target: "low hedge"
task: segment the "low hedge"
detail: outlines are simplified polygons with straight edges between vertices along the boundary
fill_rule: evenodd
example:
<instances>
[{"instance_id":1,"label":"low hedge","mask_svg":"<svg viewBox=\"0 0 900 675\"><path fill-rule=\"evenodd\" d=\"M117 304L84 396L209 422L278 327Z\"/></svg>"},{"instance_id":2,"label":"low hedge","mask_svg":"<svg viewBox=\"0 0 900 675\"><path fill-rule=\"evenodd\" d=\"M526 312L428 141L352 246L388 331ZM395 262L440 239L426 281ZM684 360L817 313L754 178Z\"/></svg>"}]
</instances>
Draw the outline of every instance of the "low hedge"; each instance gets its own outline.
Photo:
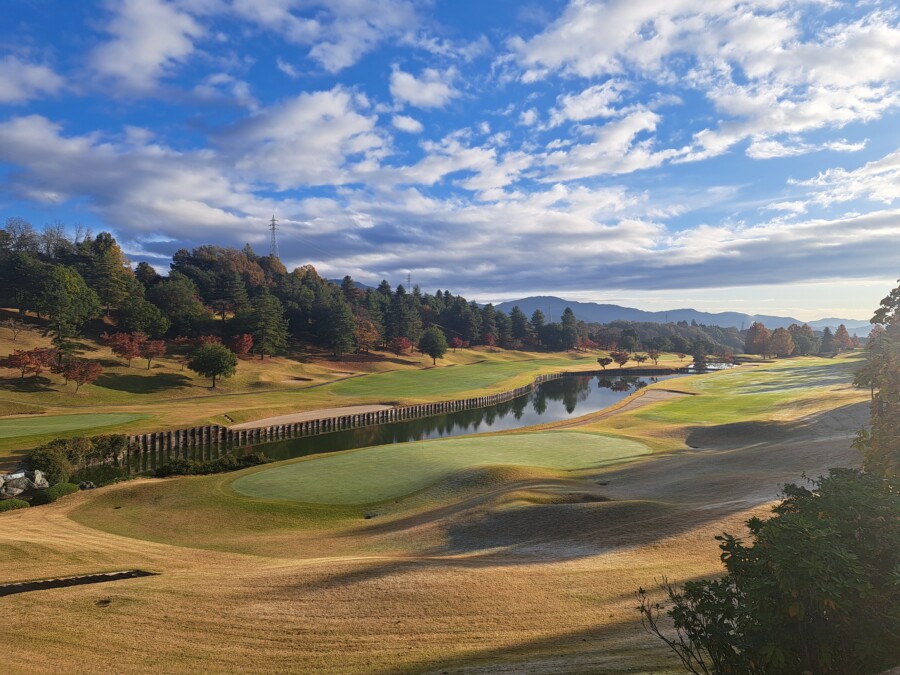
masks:
<instances>
[{"instance_id":1,"label":"low hedge","mask_svg":"<svg viewBox=\"0 0 900 675\"><path fill-rule=\"evenodd\" d=\"M41 492L36 492L31 502L35 505L40 505L52 503L62 497L79 491L79 487L71 483L59 483Z\"/></svg>"},{"instance_id":2,"label":"low hedge","mask_svg":"<svg viewBox=\"0 0 900 675\"><path fill-rule=\"evenodd\" d=\"M271 461L263 452L256 452L239 457L229 454L224 455L214 460L203 462L182 458L177 458L156 468L153 474L157 477L166 477L180 475L206 475L234 471L270 462Z\"/></svg>"},{"instance_id":3,"label":"low hedge","mask_svg":"<svg viewBox=\"0 0 900 675\"><path fill-rule=\"evenodd\" d=\"M26 500L14 499L8 499L0 500L0 512L12 511L20 509L29 508L30 505Z\"/></svg>"}]
</instances>

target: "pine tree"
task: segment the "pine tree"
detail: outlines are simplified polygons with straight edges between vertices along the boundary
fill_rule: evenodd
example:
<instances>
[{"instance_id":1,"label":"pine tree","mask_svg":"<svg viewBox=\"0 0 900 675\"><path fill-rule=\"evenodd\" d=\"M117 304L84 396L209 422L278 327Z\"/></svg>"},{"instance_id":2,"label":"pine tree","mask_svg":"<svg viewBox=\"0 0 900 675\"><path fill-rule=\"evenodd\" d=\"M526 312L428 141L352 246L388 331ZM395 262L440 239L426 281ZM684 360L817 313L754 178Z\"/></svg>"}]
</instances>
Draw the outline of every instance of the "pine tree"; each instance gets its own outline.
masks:
<instances>
[{"instance_id":1,"label":"pine tree","mask_svg":"<svg viewBox=\"0 0 900 675\"><path fill-rule=\"evenodd\" d=\"M266 289L253 299L252 308L249 319L250 329L254 342L254 350L263 359L266 355L271 356L286 348L288 335L287 324L282 306L279 300L270 294Z\"/></svg>"},{"instance_id":2,"label":"pine tree","mask_svg":"<svg viewBox=\"0 0 900 675\"><path fill-rule=\"evenodd\" d=\"M577 321L573 311L568 307L566 307L561 318L562 328L563 347L567 350L574 349L578 346L578 336Z\"/></svg>"},{"instance_id":3,"label":"pine tree","mask_svg":"<svg viewBox=\"0 0 900 675\"><path fill-rule=\"evenodd\" d=\"M353 349L355 342L355 334L356 324L354 316L350 307L341 295L337 295L327 315L327 323L326 340L328 345L332 350L335 356L339 357Z\"/></svg>"}]
</instances>

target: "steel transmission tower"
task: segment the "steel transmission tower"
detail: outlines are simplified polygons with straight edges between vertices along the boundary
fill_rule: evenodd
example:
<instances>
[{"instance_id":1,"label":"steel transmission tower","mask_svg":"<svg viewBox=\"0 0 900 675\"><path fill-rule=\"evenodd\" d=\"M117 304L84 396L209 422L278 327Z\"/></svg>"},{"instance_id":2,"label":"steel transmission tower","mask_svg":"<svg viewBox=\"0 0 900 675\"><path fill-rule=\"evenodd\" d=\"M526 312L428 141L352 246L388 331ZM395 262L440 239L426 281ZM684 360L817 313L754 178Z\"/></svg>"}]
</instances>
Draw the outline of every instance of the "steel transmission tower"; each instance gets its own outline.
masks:
<instances>
[{"instance_id":1,"label":"steel transmission tower","mask_svg":"<svg viewBox=\"0 0 900 675\"><path fill-rule=\"evenodd\" d=\"M279 253L276 233L277 225L277 221L274 214L271 219L269 228L271 232L270 255L275 258L279 258Z\"/></svg>"}]
</instances>

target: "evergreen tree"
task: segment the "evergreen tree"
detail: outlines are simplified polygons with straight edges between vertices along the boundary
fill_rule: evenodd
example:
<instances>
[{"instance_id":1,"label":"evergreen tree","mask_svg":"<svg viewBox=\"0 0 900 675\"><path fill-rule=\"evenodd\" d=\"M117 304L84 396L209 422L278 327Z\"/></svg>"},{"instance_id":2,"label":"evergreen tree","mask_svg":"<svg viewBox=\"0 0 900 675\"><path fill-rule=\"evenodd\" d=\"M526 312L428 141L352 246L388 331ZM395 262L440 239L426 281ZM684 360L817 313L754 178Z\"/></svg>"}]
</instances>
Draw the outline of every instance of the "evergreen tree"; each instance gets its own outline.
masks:
<instances>
[{"instance_id":1,"label":"evergreen tree","mask_svg":"<svg viewBox=\"0 0 900 675\"><path fill-rule=\"evenodd\" d=\"M514 340L521 343L527 341L531 333L531 329L526 316L519 306L514 306L510 312L511 330L511 335Z\"/></svg>"},{"instance_id":2,"label":"evergreen tree","mask_svg":"<svg viewBox=\"0 0 900 675\"><path fill-rule=\"evenodd\" d=\"M141 332L154 337L158 337L164 335L170 326L169 320L163 316L158 307L138 295L130 295L122 304L120 325L123 330L129 332Z\"/></svg>"},{"instance_id":3,"label":"evergreen tree","mask_svg":"<svg viewBox=\"0 0 900 675\"><path fill-rule=\"evenodd\" d=\"M328 347L332 349L335 356L339 357L353 349L356 337L355 333L356 327L355 318L349 305L342 296L338 295L331 307L327 317L327 324L326 339Z\"/></svg>"},{"instance_id":4,"label":"evergreen tree","mask_svg":"<svg viewBox=\"0 0 900 675\"><path fill-rule=\"evenodd\" d=\"M833 354L837 350L833 334L829 327L826 326L823 332L820 348L820 354Z\"/></svg>"},{"instance_id":5,"label":"evergreen tree","mask_svg":"<svg viewBox=\"0 0 900 675\"><path fill-rule=\"evenodd\" d=\"M128 289L128 278L132 273L125 255L113 237L108 233L100 233L93 241L91 246L93 262L88 275L93 290L97 293L109 314L111 306L118 306L125 300Z\"/></svg>"},{"instance_id":6,"label":"evergreen tree","mask_svg":"<svg viewBox=\"0 0 900 675\"><path fill-rule=\"evenodd\" d=\"M494 343L499 342L499 338L496 320L496 312L492 304L488 303L481 308L481 344L489 344L489 336L494 338Z\"/></svg>"},{"instance_id":7,"label":"evergreen tree","mask_svg":"<svg viewBox=\"0 0 900 675\"><path fill-rule=\"evenodd\" d=\"M530 321L531 331L538 341L538 344L541 344L543 331L545 324L545 317L543 313L540 309L536 309L533 313Z\"/></svg>"},{"instance_id":8,"label":"evergreen tree","mask_svg":"<svg viewBox=\"0 0 900 675\"><path fill-rule=\"evenodd\" d=\"M563 313L561 322L562 328L562 334L563 346L566 351L577 348L578 344L578 336L577 321L573 311L567 306Z\"/></svg>"},{"instance_id":9,"label":"evergreen tree","mask_svg":"<svg viewBox=\"0 0 900 675\"><path fill-rule=\"evenodd\" d=\"M268 290L264 290L253 299L249 320L249 331L253 336L254 350L263 359L266 355L271 356L284 349L287 344L287 321L284 317L283 308L279 300L270 294Z\"/></svg>"}]
</instances>

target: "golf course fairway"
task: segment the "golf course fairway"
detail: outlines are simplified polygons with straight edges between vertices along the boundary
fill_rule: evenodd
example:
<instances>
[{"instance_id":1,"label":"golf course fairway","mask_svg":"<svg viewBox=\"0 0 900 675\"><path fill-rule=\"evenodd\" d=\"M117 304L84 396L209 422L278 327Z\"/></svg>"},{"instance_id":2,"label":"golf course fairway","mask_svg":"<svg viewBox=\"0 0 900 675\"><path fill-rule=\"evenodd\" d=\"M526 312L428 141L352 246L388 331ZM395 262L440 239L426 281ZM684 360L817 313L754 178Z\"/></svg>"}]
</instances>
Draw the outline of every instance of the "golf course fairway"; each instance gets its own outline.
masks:
<instances>
[{"instance_id":1,"label":"golf course fairway","mask_svg":"<svg viewBox=\"0 0 900 675\"><path fill-rule=\"evenodd\" d=\"M516 465L562 470L592 469L650 454L650 448L636 441L592 433L574 432L547 432L434 440L373 447L297 461L240 477L231 484L232 490L250 497L321 504L356 505L373 503L410 494L435 483L461 470L492 465Z\"/></svg>"}]
</instances>

